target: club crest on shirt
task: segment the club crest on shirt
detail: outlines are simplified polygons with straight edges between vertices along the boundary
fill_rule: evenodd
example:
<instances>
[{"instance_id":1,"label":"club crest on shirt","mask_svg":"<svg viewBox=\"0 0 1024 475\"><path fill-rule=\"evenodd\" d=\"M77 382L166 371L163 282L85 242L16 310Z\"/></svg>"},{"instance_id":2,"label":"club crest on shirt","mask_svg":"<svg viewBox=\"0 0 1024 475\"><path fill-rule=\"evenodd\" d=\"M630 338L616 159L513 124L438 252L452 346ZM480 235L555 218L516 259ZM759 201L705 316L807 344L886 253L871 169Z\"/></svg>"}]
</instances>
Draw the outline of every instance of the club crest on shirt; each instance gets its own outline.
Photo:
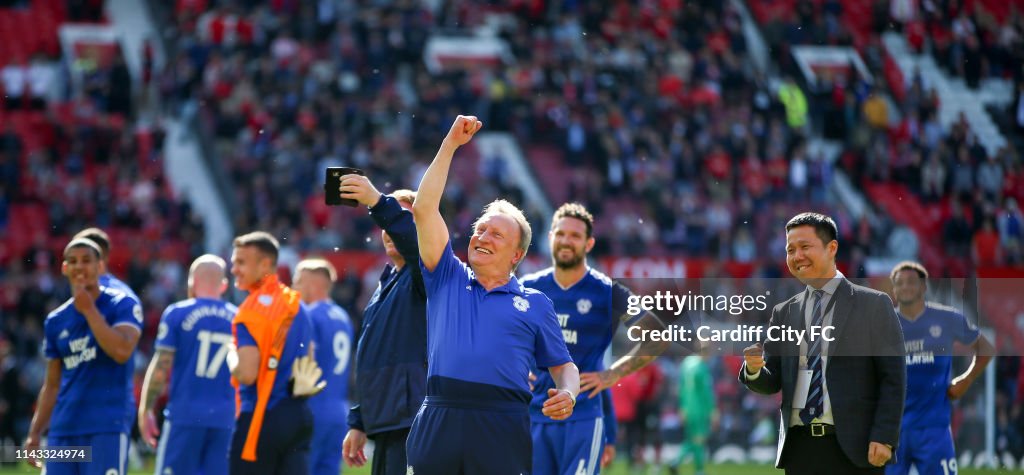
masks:
<instances>
[{"instance_id":1,"label":"club crest on shirt","mask_svg":"<svg viewBox=\"0 0 1024 475\"><path fill-rule=\"evenodd\" d=\"M278 365L278 359L274 357L270 357L268 360L267 365L268 369L273 370L277 369Z\"/></svg>"},{"instance_id":2,"label":"club crest on shirt","mask_svg":"<svg viewBox=\"0 0 1024 475\"><path fill-rule=\"evenodd\" d=\"M273 300L272 296L264 294L265 295L260 295L257 299L257 301L261 304L265 306L269 306L272 302Z\"/></svg>"},{"instance_id":3,"label":"club crest on shirt","mask_svg":"<svg viewBox=\"0 0 1024 475\"><path fill-rule=\"evenodd\" d=\"M942 333L942 329L940 325L932 325L930 328L930 333L933 338L938 338L940 337Z\"/></svg>"},{"instance_id":4,"label":"club crest on shirt","mask_svg":"<svg viewBox=\"0 0 1024 475\"><path fill-rule=\"evenodd\" d=\"M582 298L577 301L576 305L578 313L582 315L588 313L592 307L592 303L590 299Z\"/></svg>"},{"instance_id":5,"label":"club crest on shirt","mask_svg":"<svg viewBox=\"0 0 1024 475\"><path fill-rule=\"evenodd\" d=\"M529 301L521 296L515 296L513 299L513 304L515 308L521 312L526 312L529 308Z\"/></svg>"},{"instance_id":6,"label":"club crest on shirt","mask_svg":"<svg viewBox=\"0 0 1024 475\"><path fill-rule=\"evenodd\" d=\"M69 337L69 332L65 329L58 335L58 339L64 339Z\"/></svg>"}]
</instances>

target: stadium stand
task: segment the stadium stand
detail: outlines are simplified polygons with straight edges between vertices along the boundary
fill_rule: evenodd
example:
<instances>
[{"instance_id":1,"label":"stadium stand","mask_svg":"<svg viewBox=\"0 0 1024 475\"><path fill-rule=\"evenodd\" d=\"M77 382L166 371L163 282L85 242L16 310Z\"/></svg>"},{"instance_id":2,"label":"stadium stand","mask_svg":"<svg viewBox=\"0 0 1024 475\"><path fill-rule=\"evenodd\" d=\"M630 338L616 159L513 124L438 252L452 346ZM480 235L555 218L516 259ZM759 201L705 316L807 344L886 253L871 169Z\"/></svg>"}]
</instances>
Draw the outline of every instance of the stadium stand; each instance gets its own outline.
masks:
<instances>
[{"instance_id":1,"label":"stadium stand","mask_svg":"<svg viewBox=\"0 0 1024 475\"><path fill-rule=\"evenodd\" d=\"M103 2L65 2L58 0L39 0L0 7L0 55L6 92L20 79L29 95L6 95L0 116L0 167L3 177L0 186L0 298L0 356L5 362L3 399L9 408L0 416L0 441L5 444L23 441L35 399L45 369L39 353L43 318L71 295L66 280L59 274L59 256L70 235L87 226L101 226L109 232L114 244L110 258L111 268L143 296L147 326L145 352L149 349L162 308L173 298L182 297L182 266L201 251L203 228L188 204L173 195L163 176L162 151L163 132L159 125L134 119L130 83L122 60L104 61L87 53L70 59L62 54L56 31L64 21L103 23ZM81 93L50 95L50 89L61 89L70 81L61 67L74 61L90 62ZM23 59L34 58L22 71Z\"/></svg>"}]
</instances>

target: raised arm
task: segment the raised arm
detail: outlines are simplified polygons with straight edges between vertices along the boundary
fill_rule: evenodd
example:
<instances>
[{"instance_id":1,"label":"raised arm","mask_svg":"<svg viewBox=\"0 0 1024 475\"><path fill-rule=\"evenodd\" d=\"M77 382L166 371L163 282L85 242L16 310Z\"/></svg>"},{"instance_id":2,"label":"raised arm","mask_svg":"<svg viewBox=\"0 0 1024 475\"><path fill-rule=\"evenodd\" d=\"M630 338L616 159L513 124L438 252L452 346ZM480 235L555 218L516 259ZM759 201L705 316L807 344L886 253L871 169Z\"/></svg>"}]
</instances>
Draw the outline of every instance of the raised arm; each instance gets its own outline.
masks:
<instances>
[{"instance_id":1,"label":"raised arm","mask_svg":"<svg viewBox=\"0 0 1024 475\"><path fill-rule=\"evenodd\" d=\"M419 247L420 258L427 271L433 271L440 259L449 240L449 234L439 208L453 156L458 147L466 144L483 125L475 116L464 116L460 115L456 119L432 162L426 171L420 183L413 209Z\"/></svg>"}]
</instances>

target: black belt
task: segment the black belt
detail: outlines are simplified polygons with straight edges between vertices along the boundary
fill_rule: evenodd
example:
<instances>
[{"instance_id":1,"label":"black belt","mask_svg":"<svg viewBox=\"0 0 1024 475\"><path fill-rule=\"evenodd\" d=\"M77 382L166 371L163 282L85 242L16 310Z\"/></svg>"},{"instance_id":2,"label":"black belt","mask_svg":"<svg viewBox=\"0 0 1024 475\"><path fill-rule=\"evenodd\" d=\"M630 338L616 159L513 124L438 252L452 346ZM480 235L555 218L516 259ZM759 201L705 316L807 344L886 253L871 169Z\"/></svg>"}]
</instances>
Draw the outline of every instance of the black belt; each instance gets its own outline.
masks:
<instances>
[{"instance_id":1,"label":"black belt","mask_svg":"<svg viewBox=\"0 0 1024 475\"><path fill-rule=\"evenodd\" d=\"M835 426L830 424L817 423L813 423L809 425L802 425L794 426L789 429L791 431L799 431L807 433L813 437L821 437L835 434Z\"/></svg>"}]
</instances>

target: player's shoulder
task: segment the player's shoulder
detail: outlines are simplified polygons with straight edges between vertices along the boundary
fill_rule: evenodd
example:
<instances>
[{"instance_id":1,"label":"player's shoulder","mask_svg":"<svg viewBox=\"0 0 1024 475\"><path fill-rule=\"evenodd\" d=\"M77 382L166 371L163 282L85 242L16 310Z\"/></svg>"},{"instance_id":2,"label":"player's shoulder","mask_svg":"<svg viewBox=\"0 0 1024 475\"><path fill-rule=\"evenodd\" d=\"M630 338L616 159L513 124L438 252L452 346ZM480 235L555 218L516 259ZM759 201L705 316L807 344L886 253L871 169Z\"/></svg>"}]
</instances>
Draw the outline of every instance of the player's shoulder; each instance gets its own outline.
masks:
<instances>
[{"instance_id":1,"label":"player's shoulder","mask_svg":"<svg viewBox=\"0 0 1024 475\"><path fill-rule=\"evenodd\" d=\"M597 283L602 286L611 287L615 285L615 283L613 279L607 275L600 271L589 266L588 269L587 276Z\"/></svg>"},{"instance_id":2,"label":"player's shoulder","mask_svg":"<svg viewBox=\"0 0 1024 475\"><path fill-rule=\"evenodd\" d=\"M951 306L941 304L933 302L927 302L926 300L925 305L927 311L934 316L940 318L957 318L955 319L963 318L963 313Z\"/></svg>"},{"instance_id":3,"label":"player's shoulder","mask_svg":"<svg viewBox=\"0 0 1024 475\"><path fill-rule=\"evenodd\" d=\"M166 307L161 317L161 321L169 321L177 319L179 316L188 312L196 306L196 300L191 298L172 303Z\"/></svg>"},{"instance_id":4,"label":"player's shoulder","mask_svg":"<svg viewBox=\"0 0 1024 475\"><path fill-rule=\"evenodd\" d=\"M313 321L313 312L311 312L309 308L304 305L299 305L295 316L292 324L299 323L306 325L311 325Z\"/></svg>"},{"instance_id":5,"label":"player's shoulder","mask_svg":"<svg viewBox=\"0 0 1024 475\"><path fill-rule=\"evenodd\" d=\"M332 300L328 299L326 306L327 310L326 312L329 318L333 320L345 323L350 323L350 317L348 313L342 307Z\"/></svg>"},{"instance_id":6,"label":"player's shoulder","mask_svg":"<svg viewBox=\"0 0 1024 475\"><path fill-rule=\"evenodd\" d=\"M113 285L109 285L105 286L100 286L100 292L101 296L109 299L113 302L116 303L125 298L131 298L123 289L117 286Z\"/></svg>"},{"instance_id":7,"label":"player's shoulder","mask_svg":"<svg viewBox=\"0 0 1024 475\"><path fill-rule=\"evenodd\" d=\"M222 300L220 303L225 309L233 314L237 313L238 311L238 306L230 302Z\"/></svg>"},{"instance_id":8,"label":"player's shoulder","mask_svg":"<svg viewBox=\"0 0 1024 475\"><path fill-rule=\"evenodd\" d=\"M530 273L525 275L519 280L524 286L531 287L546 280L550 280L553 276L554 270L552 266L544 269Z\"/></svg>"},{"instance_id":9,"label":"player's shoulder","mask_svg":"<svg viewBox=\"0 0 1024 475\"><path fill-rule=\"evenodd\" d=\"M49 313L43 323L48 323L52 320L59 320L63 316L74 312L73 299L69 299Z\"/></svg>"},{"instance_id":10,"label":"player's shoulder","mask_svg":"<svg viewBox=\"0 0 1024 475\"><path fill-rule=\"evenodd\" d=\"M187 310L197 305L198 301L193 298L188 298L190 299L181 300L173 303L168 306L165 311L169 313L170 312L179 312L183 310Z\"/></svg>"},{"instance_id":11,"label":"player's shoulder","mask_svg":"<svg viewBox=\"0 0 1024 475\"><path fill-rule=\"evenodd\" d=\"M121 288L113 286L108 286L106 287L101 287L101 299L108 299L112 307L119 308L139 308L139 312L141 313L141 304L138 299Z\"/></svg>"},{"instance_id":12,"label":"player's shoulder","mask_svg":"<svg viewBox=\"0 0 1024 475\"><path fill-rule=\"evenodd\" d=\"M530 309L539 306L538 308L549 308L553 309L553 304L549 297L542 291L534 288L528 287L521 283L520 284L520 290L521 296L516 294L513 298L513 304L517 306L518 309L523 310L520 301L522 299L529 303Z\"/></svg>"},{"instance_id":13,"label":"player's shoulder","mask_svg":"<svg viewBox=\"0 0 1024 475\"><path fill-rule=\"evenodd\" d=\"M348 313L331 299L327 299L309 304L302 303L302 307L312 320L317 321L331 321L348 322L350 319Z\"/></svg>"},{"instance_id":14,"label":"player's shoulder","mask_svg":"<svg viewBox=\"0 0 1024 475\"><path fill-rule=\"evenodd\" d=\"M105 287L115 289L125 294L129 297L137 301L141 302L138 296L129 285L112 274L104 274L105 279L101 279L101 282Z\"/></svg>"}]
</instances>

